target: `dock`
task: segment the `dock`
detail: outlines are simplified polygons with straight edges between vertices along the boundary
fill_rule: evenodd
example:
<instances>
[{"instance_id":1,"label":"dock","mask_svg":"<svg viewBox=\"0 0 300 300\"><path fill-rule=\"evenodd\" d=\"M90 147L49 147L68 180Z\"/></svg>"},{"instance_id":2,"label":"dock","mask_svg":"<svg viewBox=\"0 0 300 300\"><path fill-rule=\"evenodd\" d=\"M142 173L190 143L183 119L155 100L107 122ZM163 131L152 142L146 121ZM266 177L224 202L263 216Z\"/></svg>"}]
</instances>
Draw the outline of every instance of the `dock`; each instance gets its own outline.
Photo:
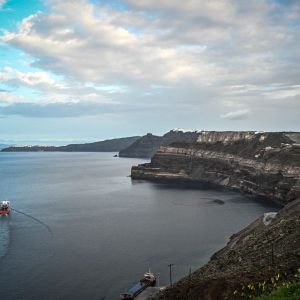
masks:
<instances>
[{"instance_id":1,"label":"dock","mask_svg":"<svg viewBox=\"0 0 300 300\"><path fill-rule=\"evenodd\" d=\"M149 287L147 288L134 299L137 300L146 300L149 298L147 297L153 296L157 293L158 293L161 288L162 287Z\"/></svg>"}]
</instances>

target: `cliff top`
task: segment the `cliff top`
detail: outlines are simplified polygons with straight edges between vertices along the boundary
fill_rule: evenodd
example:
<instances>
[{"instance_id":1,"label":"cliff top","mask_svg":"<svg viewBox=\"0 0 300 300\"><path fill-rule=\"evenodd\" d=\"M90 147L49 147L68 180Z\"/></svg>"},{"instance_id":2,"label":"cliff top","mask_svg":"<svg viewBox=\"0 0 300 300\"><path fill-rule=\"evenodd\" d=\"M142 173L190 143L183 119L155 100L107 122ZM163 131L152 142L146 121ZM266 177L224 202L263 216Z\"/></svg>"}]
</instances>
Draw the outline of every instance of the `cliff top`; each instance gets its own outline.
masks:
<instances>
[{"instance_id":1,"label":"cliff top","mask_svg":"<svg viewBox=\"0 0 300 300\"><path fill-rule=\"evenodd\" d=\"M196 142L192 144L182 143L172 143L170 147L187 148L197 150L213 151L216 152L227 153L241 157L254 159L260 161L276 162L282 164L290 165L291 164L300 166L300 144L297 143L300 138L300 133L270 132L266 133L246 132L206 132L201 134L200 134Z\"/></svg>"}]
</instances>

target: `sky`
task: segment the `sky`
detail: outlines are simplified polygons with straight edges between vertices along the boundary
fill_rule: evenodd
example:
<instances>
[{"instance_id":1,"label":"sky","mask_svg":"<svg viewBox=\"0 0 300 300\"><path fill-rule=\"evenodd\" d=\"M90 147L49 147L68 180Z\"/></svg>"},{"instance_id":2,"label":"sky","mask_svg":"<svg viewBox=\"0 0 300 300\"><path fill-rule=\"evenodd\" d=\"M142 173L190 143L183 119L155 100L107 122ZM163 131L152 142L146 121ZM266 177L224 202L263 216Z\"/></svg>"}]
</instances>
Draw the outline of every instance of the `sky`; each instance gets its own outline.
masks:
<instances>
[{"instance_id":1,"label":"sky","mask_svg":"<svg viewBox=\"0 0 300 300\"><path fill-rule=\"evenodd\" d=\"M300 0L147 0L143 1L137 0L0 0L0 143L61 143L95 141L110 138L145 134L149 132L160 135L174 128L185 128L209 130L231 130L300 131Z\"/></svg>"}]
</instances>

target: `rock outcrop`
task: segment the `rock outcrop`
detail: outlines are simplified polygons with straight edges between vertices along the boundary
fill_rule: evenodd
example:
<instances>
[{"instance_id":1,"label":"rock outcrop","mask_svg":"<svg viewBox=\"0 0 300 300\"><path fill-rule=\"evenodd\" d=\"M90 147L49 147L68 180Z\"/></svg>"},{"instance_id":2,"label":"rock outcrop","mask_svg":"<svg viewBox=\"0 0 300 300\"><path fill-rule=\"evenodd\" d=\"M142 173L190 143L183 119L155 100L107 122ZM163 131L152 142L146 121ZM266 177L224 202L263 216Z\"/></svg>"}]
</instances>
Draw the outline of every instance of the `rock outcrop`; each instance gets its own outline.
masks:
<instances>
[{"instance_id":1,"label":"rock outcrop","mask_svg":"<svg viewBox=\"0 0 300 300\"><path fill-rule=\"evenodd\" d=\"M153 157L150 163L132 167L131 175L133 179L142 179L164 181L185 181L197 184L210 184L234 189L257 196L267 197L283 204L300 197L300 143L299 145L300 133L293 133L275 132L271 133L257 132L203 132L197 132L197 141L182 142L160 147Z\"/></svg>"},{"instance_id":2,"label":"rock outcrop","mask_svg":"<svg viewBox=\"0 0 300 300\"><path fill-rule=\"evenodd\" d=\"M280 275L285 276L287 280L293 279L295 272L300 265L300 199L296 199L288 204L277 213L272 213L266 214L254 222L238 233L233 235L230 239L226 247L214 254L209 262L204 266L195 272L179 281L171 287L166 288L163 292L153 299L158 300L180 300L187 299L191 300L234 299L245 299L245 297L235 296L235 291L245 291L245 287L250 286L250 291L255 292L253 285L257 287L264 282L273 286L272 277Z\"/></svg>"},{"instance_id":3,"label":"rock outcrop","mask_svg":"<svg viewBox=\"0 0 300 300\"><path fill-rule=\"evenodd\" d=\"M120 151L119 154L120 157L144 158L151 158L155 154L159 147L171 144L175 142L196 142L198 138L201 131L186 131L182 129L173 129L164 135L160 136L153 135L150 133L142 137L132 144L127 148Z\"/></svg>"}]
</instances>

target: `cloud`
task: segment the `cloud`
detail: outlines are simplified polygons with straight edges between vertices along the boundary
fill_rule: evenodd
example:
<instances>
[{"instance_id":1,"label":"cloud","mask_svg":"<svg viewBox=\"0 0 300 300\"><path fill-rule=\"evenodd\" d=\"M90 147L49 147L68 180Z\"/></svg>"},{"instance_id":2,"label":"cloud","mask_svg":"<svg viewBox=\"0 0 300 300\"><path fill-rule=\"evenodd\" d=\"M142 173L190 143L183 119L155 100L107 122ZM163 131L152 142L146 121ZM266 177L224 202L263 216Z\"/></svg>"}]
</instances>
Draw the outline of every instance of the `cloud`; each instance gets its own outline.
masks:
<instances>
[{"instance_id":1,"label":"cloud","mask_svg":"<svg viewBox=\"0 0 300 300\"><path fill-rule=\"evenodd\" d=\"M41 68L50 70L56 73L67 75L82 81L89 81L105 83L117 81L122 83L141 82L151 83L172 82L198 76L204 80L204 75L209 75L215 71L215 67L193 50L174 47L172 44L168 45L158 37L156 32L138 35L125 28L127 22L130 26L129 19L120 25L117 18L127 18L127 16L119 13L107 15L107 10L103 7L98 8L84 0L76 1L52 2L51 14L38 13L27 18L22 21L18 32L9 32L1 39L5 42L23 50L36 58L34 65ZM147 26L144 19L139 30L147 32ZM195 65L195 56L197 56L197 64ZM139 15L134 16L138 19Z\"/></svg>"},{"instance_id":2,"label":"cloud","mask_svg":"<svg viewBox=\"0 0 300 300\"><path fill-rule=\"evenodd\" d=\"M149 1L125 0L119 2L125 6L121 9L112 5L102 5L103 1L71 0L62 1L49 0L47 12L38 12L22 20L17 30L5 32L0 40L5 44L23 51L32 60L30 65L36 71L24 72L10 68L3 68L0 77L3 84L9 87L26 87L34 90L40 95L39 100L43 104L66 103L55 108L64 110L68 107L73 114L80 105L69 107L68 103L99 103L111 105L113 113L117 103L122 107L130 107L131 112L139 109L141 116L155 110L149 104L157 105L157 110L170 109L175 116L181 113L193 115L196 111L201 118L205 115L219 119L226 124L225 119L240 120L253 126L248 119L260 118L260 122L267 122L266 116L274 122L269 113L270 107L287 122L291 114L296 118L296 112L300 110L299 80L300 76L300 1L243 1L203 0L169 1L147 0ZM53 115L56 113L45 113L46 108L50 111L52 106L36 107L32 105L30 109L44 110L40 114ZM30 115L28 106L18 106L18 113L23 113L19 110L24 109L23 115ZM5 113L16 111L16 107L9 107ZM184 126L176 124L178 118L173 117L174 127ZM27 103L31 101L25 97L22 102ZM101 108L96 108L97 113L101 113ZM83 110L91 114L86 106ZM260 110L262 113L249 113Z\"/></svg>"},{"instance_id":3,"label":"cloud","mask_svg":"<svg viewBox=\"0 0 300 300\"><path fill-rule=\"evenodd\" d=\"M0 115L17 115L25 117L42 118L63 118L84 116L88 116L99 115L105 113L112 113L113 111L112 107L104 104L86 103L51 103L47 104L23 103L14 103L7 106L0 106Z\"/></svg>"},{"instance_id":4,"label":"cloud","mask_svg":"<svg viewBox=\"0 0 300 300\"><path fill-rule=\"evenodd\" d=\"M24 73L16 70L10 67L3 67L0 72L0 80L2 83L4 82L10 85L15 85L17 86L21 84L29 86L36 85L53 85L55 81L51 79L47 72L32 72Z\"/></svg>"},{"instance_id":5,"label":"cloud","mask_svg":"<svg viewBox=\"0 0 300 300\"><path fill-rule=\"evenodd\" d=\"M146 84L175 84L182 80L189 80L202 84L217 84L221 82L232 81L236 83L269 83L275 80L286 80L287 75L293 78L300 73L299 68L293 68L290 75L285 74L286 69L291 60L295 61L299 60L299 29L288 26L295 18L300 16L300 9L298 5L282 8L283 4L264 1L247 2L214 0L210 2L190 0L183 2L178 0L161 2L156 0L144 1L131 0L125 1L131 10L123 11L91 3L86 0L70 1L57 1L51 0L48 14L40 12L23 20L18 31L6 33L2 40L11 45L23 50L35 58L34 65L43 69L74 78L81 81L91 81L99 83ZM284 54L288 46L290 52L288 57Z\"/></svg>"},{"instance_id":6,"label":"cloud","mask_svg":"<svg viewBox=\"0 0 300 300\"><path fill-rule=\"evenodd\" d=\"M235 120L243 120L247 118L248 118L249 114L250 114L249 110L248 110L244 109L246 110L241 110L229 112L220 116L220 118L224 119Z\"/></svg>"},{"instance_id":7,"label":"cloud","mask_svg":"<svg viewBox=\"0 0 300 300\"><path fill-rule=\"evenodd\" d=\"M8 92L9 91L4 90L0 90L0 104L7 104L18 103L23 102L24 98L24 97L16 95L13 95Z\"/></svg>"},{"instance_id":8,"label":"cloud","mask_svg":"<svg viewBox=\"0 0 300 300\"><path fill-rule=\"evenodd\" d=\"M80 101L104 103L115 103L109 99L109 95L115 93L120 93L124 92L124 88L121 86L99 86L95 87L92 83L86 84L70 80L54 79L46 72L41 72L37 71L33 72L22 72L6 66L0 69L0 82L6 85L17 89L23 87L33 90L37 90L40 96L39 98L42 103L71 102L80 102ZM29 100L24 97L25 102ZM32 100L36 102L36 99Z\"/></svg>"}]
</instances>

